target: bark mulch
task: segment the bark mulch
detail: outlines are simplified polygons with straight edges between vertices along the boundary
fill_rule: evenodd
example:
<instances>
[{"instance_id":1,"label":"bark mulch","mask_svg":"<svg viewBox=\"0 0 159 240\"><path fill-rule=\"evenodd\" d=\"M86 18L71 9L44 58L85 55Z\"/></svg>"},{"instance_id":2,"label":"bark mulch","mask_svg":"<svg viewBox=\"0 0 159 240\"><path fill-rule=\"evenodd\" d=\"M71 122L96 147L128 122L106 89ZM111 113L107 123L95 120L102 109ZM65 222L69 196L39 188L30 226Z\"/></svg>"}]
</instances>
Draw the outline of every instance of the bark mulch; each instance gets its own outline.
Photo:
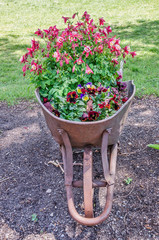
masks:
<instances>
[{"instance_id":1,"label":"bark mulch","mask_svg":"<svg viewBox=\"0 0 159 240\"><path fill-rule=\"evenodd\" d=\"M157 193L158 169L159 151L147 147L147 144L154 143L159 140L159 98L153 97L149 97L141 99L135 98L132 105L124 128L120 138L120 142L118 152L117 171L112 212L107 220L100 225L92 227L82 226L74 221L70 216L68 212L64 182L64 177L60 168L53 165L50 161L62 161L58 144L54 141L46 125L42 112L37 103L33 102L23 102L14 106L7 106L7 103L0 102L0 202L0 240L72 240L84 240L88 239L93 240L147 240L151 239L155 240L159 239L158 232L158 198ZM105 188L95 189L94 198L94 203L95 215L99 214L103 209L105 196ZM100 151L96 150L93 155L94 166L93 173L93 178L102 178L101 160ZM74 189L76 206L79 212L83 213L83 202L82 189ZM77 166L74 166L74 179L80 179L82 175L82 166ZM73 159L77 162L82 162L82 153L75 151ZM128 177L132 179L131 184L126 184L125 181Z\"/></svg>"}]
</instances>

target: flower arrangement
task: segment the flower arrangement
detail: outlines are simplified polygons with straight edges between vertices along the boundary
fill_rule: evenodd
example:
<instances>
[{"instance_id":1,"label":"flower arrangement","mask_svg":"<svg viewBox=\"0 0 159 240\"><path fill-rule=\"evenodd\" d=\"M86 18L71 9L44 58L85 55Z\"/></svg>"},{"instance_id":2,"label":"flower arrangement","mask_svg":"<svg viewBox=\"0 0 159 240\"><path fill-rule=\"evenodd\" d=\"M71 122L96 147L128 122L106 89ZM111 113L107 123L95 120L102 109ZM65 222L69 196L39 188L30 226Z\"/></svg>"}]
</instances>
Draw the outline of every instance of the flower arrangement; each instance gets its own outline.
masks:
<instances>
[{"instance_id":1,"label":"flower arrangement","mask_svg":"<svg viewBox=\"0 0 159 240\"><path fill-rule=\"evenodd\" d=\"M39 88L39 93L42 101L45 107L56 116L64 119L76 121L94 121L104 119L114 114L127 100L126 83L122 81L122 74L119 70L120 61L130 55L134 58L136 52L130 52L130 47L126 46L122 48L120 45L120 39L115 36L109 38L109 35L112 31L110 26L106 26L104 18L99 18L99 22L97 26L86 11L80 20L77 12L71 17L62 17L67 27L61 31L55 26L42 30L39 29L34 33L41 38L37 42L34 38L31 42L31 48L27 48L27 53L19 59L24 65L22 69L24 77L28 73L29 78L36 88ZM73 24L76 17L78 18L77 22Z\"/></svg>"}]
</instances>

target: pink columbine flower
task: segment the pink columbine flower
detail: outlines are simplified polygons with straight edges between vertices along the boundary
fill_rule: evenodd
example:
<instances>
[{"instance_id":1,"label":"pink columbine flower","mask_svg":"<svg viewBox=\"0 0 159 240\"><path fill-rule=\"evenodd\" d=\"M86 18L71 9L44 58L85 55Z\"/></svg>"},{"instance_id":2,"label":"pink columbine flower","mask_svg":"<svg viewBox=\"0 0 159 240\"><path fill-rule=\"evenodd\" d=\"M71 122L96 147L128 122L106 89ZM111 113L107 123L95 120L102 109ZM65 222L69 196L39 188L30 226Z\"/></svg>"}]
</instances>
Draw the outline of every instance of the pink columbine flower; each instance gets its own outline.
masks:
<instances>
[{"instance_id":1,"label":"pink columbine flower","mask_svg":"<svg viewBox=\"0 0 159 240\"><path fill-rule=\"evenodd\" d=\"M69 59L65 57L64 60L65 58L65 63L68 64L69 64Z\"/></svg>"},{"instance_id":2,"label":"pink columbine flower","mask_svg":"<svg viewBox=\"0 0 159 240\"><path fill-rule=\"evenodd\" d=\"M37 64L39 63L34 62L34 59L31 63L31 67L32 65L30 72L38 73L36 74L39 75L39 73L42 73L43 68L42 70L42 65Z\"/></svg>"},{"instance_id":3,"label":"pink columbine flower","mask_svg":"<svg viewBox=\"0 0 159 240\"><path fill-rule=\"evenodd\" d=\"M135 57L137 55L135 51L134 52L130 52L130 53L134 59L134 55Z\"/></svg>"},{"instance_id":4,"label":"pink columbine flower","mask_svg":"<svg viewBox=\"0 0 159 240\"><path fill-rule=\"evenodd\" d=\"M27 52L25 55L24 55L20 58L20 62L23 63L27 62L28 54Z\"/></svg>"},{"instance_id":5,"label":"pink columbine flower","mask_svg":"<svg viewBox=\"0 0 159 240\"><path fill-rule=\"evenodd\" d=\"M110 26L106 27L106 29L108 34L108 36L110 32L111 34L112 30Z\"/></svg>"},{"instance_id":6,"label":"pink columbine flower","mask_svg":"<svg viewBox=\"0 0 159 240\"><path fill-rule=\"evenodd\" d=\"M129 54L130 50L130 46L125 46L123 49L126 54Z\"/></svg>"},{"instance_id":7,"label":"pink columbine flower","mask_svg":"<svg viewBox=\"0 0 159 240\"><path fill-rule=\"evenodd\" d=\"M76 71L75 70L75 64L72 69L72 72Z\"/></svg>"},{"instance_id":8,"label":"pink columbine flower","mask_svg":"<svg viewBox=\"0 0 159 240\"><path fill-rule=\"evenodd\" d=\"M61 47L62 46L65 39L62 37L58 37L57 40L57 46Z\"/></svg>"},{"instance_id":9,"label":"pink columbine flower","mask_svg":"<svg viewBox=\"0 0 159 240\"><path fill-rule=\"evenodd\" d=\"M105 20L102 18L104 17L100 18L99 17L99 22L100 26L103 25L104 25Z\"/></svg>"},{"instance_id":10,"label":"pink columbine flower","mask_svg":"<svg viewBox=\"0 0 159 240\"><path fill-rule=\"evenodd\" d=\"M33 54L35 50L32 48L27 48L28 52L28 55L30 55L30 57L33 57Z\"/></svg>"},{"instance_id":11,"label":"pink columbine flower","mask_svg":"<svg viewBox=\"0 0 159 240\"><path fill-rule=\"evenodd\" d=\"M103 51L103 45L99 45L98 48L99 53L102 53Z\"/></svg>"},{"instance_id":12,"label":"pink columbine flower","mask_svg":"<svg viewBox=\"0 0 159 240\"><path fill-rule=\"evenodd\" d=\"M85 62L82 60L82 57L79 57L74 63L74 64L77 63L79 65Z\"/></svg>"},{"instance_id":13,"label":"pink columbine flower","mask_svg":"<svg viewBox=\"0 0 159 240\"><path fill-rule=\"evenodd\" d=\"M61 58L60 63L61 68L63 65L63 60Z\"/></svg>"},{"instance_id":14,"label":"pink columbine flower","mask_svg":"<svg viewBox=\"0 0 159 240\"><path fill-rule=\"evenodd\" d=\"M113 64L115 65L119 64L119 63L116 58L113 58L111 62L115 63Z\"/></svg>"},{"instance_id":15,"label":"pink columbine flower","mask_svg":"<svg viewBox=\"0 0 159 240\"><path fill-rule=\"evenodd\" d=\"M71 49L72 48L74 51L76 46L77 47L80 46L76 43L72 43Z\"/></svg>"},{"instance_id":16,"label":"pink columbine flower","mask_svg":"<svg viewBox=\"0 0 159 240\"><path fill-rule=\"evenodd\" d=\"M90 73L94 74L94 73L88 65L86 65L86 72L84 73L90 74Z\"/></svg>"},{"instance_id":17,"label":"pink columbine flower","mask_svg":"<svg viewBox=\"0 0 159 240\"><path fill-rule=\"evenodd\" d=\"M100 42L101 43L102 42L102 38L104 38L104 36L101 36L100 33L97 33L93 36L95 37L94 40L96 44Z\"/></svg>"},{"instance_id":18,"label":"pink columbine flower","mask_svg":"<svg viewBox=\"0 0 159 240\"><path fill-rule=\"evenodd\" d=\"M25 76L26 72L27 69L28 71L29 67L29 66L25 64L22 69L23 73L23 76Z\"/></svg>"},{"instance_id":19,"label":"pink columbine flower","mask_svg":"<svg viewBox=\"0 0 159 240\"><path fill-rule=\"evenodd\" d=\"M55 58L56 58L56 62L58 62L60 59L60 54L58 50L57 51L56 50L52 56Z\"/></svg>"},{"instance_id":20,"label":"pink columbine flower","mask_svg":"<svg viewBox=\"0 0 159 240\"><path fill-rule=\"evenodd\" d=\"M78 13L74 13L72 17L73 20L77 14Z\"/></svg>"},{"instance_id":21,"label":"pink columbine flower","mask_svg":"<svg viewBox=\"0 0 159 240\"><path fill-rule=\"evenodd\" d=\"M39 28L34 34L35 34L41 37L42 39L44 35L43 33Z\"/></svg>"},{"instance_id":22,"label":"pink columbine flower","mask_svg":"<svg viewBox=\"0 0 159 240\"><path fill-rule=\"evenodd\" d=\"M69 17L66 17L62 16L63 20L64 18L64 23L66 23L68 21Z\"/></svg>"},{"instance_id":23,"label":"pink columbine flower","mask_svg":"<svg viewBox=\"0 0 159 240\"><path fill-rule=\"evenodd\" d=\"M107 37L107 35L110 33L107 32L107 28L105 26L101 32Z\"/></svg>"},{"instance_id":24,"label":"pink columbine flower","mask_svg":"<svg viewBox=\"0 0 159 240\"><path fill-rule=\"evenodd\" d=\"M89 46L84 45L85 47L83 53L83 54L86 53L86 57L90 56L88 55L91 54L92 56L93 53L91 51L91 47Z\"/></svg>"},{"instance_id":25,"label":"pink columbine flower","mask_svg":"<svg viewBox=\"0 0 159 240\"><path fill-rule=\"evenodd\" d=\"M47 50L49 51L51 48L51 44L50 40L47 44Z\"/></svg>"},{"instance_id":26,"label":"pink columbine flower","mask_svg":"<svg viewBox=\"0 0 159 240\"><path fill-rule=\"evenodd\" d=\"M87 21L85 22L88 22L90 18L90 15L86 12L88 11L85 11L82 17L83 18Z\"/></svg>"}]
</instances>

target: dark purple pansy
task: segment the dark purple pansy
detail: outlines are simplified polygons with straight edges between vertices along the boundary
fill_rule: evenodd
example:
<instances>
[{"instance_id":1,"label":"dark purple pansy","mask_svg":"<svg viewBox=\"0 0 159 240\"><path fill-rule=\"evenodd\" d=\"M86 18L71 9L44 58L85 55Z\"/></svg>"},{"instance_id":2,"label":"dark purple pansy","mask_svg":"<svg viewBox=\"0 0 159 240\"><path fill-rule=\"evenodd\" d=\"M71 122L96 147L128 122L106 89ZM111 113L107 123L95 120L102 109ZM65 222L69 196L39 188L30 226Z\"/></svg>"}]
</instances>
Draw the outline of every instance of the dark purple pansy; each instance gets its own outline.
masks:
<instances>
[{"instance_id":1,"label":"dark purple pansy","mask_svg":"<svg viewBox=\"0 0 159 240\"><path fill-rule=\"evenodd\" d=\"M82 117L78 118L82 121L87 121L88 119L88 114L87 113L83 113Z\"/></svg>"},{"instance_id":2,"label":"dark purple pansy","mask_svg":"<svg viewBox=\"0 0 159 240\"><path fill-rule=\"evenodd\" d=\"M49 103L51 102L47 102L43 104L45 105L44 106L51 112L53 112L53 108L51 104Z\"/></svg>"},{"instance_id":3,"label":"dark purple pansy","mask_svg":"<svg viewBox=\"0 0 159 240\"><path fill-rule=\"evenodd\" d=\"M67 102L69 102L75 104L76 102L76 100L78 97L77 93L74 91L70 92L67 94Z\"/></svg>"},{"instance_id":4,"label":"dark purple pansy","mask_svg":"<svg viewBox=\"0 0 159 240\"><path fill-rule=\"evenodd\" d=\"M127 87L127 83L125 82L123 82L117 81L117 85L120 91L125 89Z\"/></svg>"},{"instance_id":5,"label":"dark purple pansy","mask_svg":"<svg viewBox=\"0 0 159 240\"><path fill-rule=\"evenodd\" d=\"M59 111L54 109L53 112L55 116L60 117L60 115Z\"/></svg>"},{"instance_id":6,"label":"dark purple pansy","mask_svg":"<svg viewBox=\"0 0 159 240\"><path fill-rule=\"evenodd\" d=\"M94 121L99 117L99 113L95 111L89 111L88 113L88 117L89 121Z\"/></svg>"}]
</instances>

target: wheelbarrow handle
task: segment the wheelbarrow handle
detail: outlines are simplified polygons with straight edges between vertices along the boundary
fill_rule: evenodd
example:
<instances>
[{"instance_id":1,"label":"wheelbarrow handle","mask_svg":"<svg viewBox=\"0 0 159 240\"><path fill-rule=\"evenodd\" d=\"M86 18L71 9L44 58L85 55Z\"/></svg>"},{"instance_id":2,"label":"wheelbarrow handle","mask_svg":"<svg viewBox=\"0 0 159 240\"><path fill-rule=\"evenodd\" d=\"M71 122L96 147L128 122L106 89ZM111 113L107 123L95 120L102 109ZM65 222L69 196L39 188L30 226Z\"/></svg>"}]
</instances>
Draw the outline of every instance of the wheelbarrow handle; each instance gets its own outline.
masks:
<instances>
[{"instance_id":1,"label":"wheelbarrow handle","mask_svg":"<svg viewBox=\"0 0 159 240\"><path fill-rule=\"evenodd\" d=\"M105 220L109 215L111 211L113 198L114 182L116 166L117 152L117 143L111 147L110 158L110 162L108 162L107 153L108 136L108 132L106 131L103 132L102 143L102 159L104 174L105 179L107 183L107 190L106 201L105 205L104 210L98 217L93 217L93 213L92 196L91 192L92 188L92 177L91 173L92 169L92 162L91 158L92 154L91 149L89 146L85 148L83 168L84 168L84 178L83 182L84 194L85 217L81 216L76 210L74 204L73 194L72 190L73 176L73 164L72 149L70 141L67 133L63 130L61 130L61 134L63 139L64 144L61 148L63 158L65 174L65 184L67 196L68 207L70 214L74 220L83 225L91 226L99 224Z\"/></svg>"}]
</instances>

